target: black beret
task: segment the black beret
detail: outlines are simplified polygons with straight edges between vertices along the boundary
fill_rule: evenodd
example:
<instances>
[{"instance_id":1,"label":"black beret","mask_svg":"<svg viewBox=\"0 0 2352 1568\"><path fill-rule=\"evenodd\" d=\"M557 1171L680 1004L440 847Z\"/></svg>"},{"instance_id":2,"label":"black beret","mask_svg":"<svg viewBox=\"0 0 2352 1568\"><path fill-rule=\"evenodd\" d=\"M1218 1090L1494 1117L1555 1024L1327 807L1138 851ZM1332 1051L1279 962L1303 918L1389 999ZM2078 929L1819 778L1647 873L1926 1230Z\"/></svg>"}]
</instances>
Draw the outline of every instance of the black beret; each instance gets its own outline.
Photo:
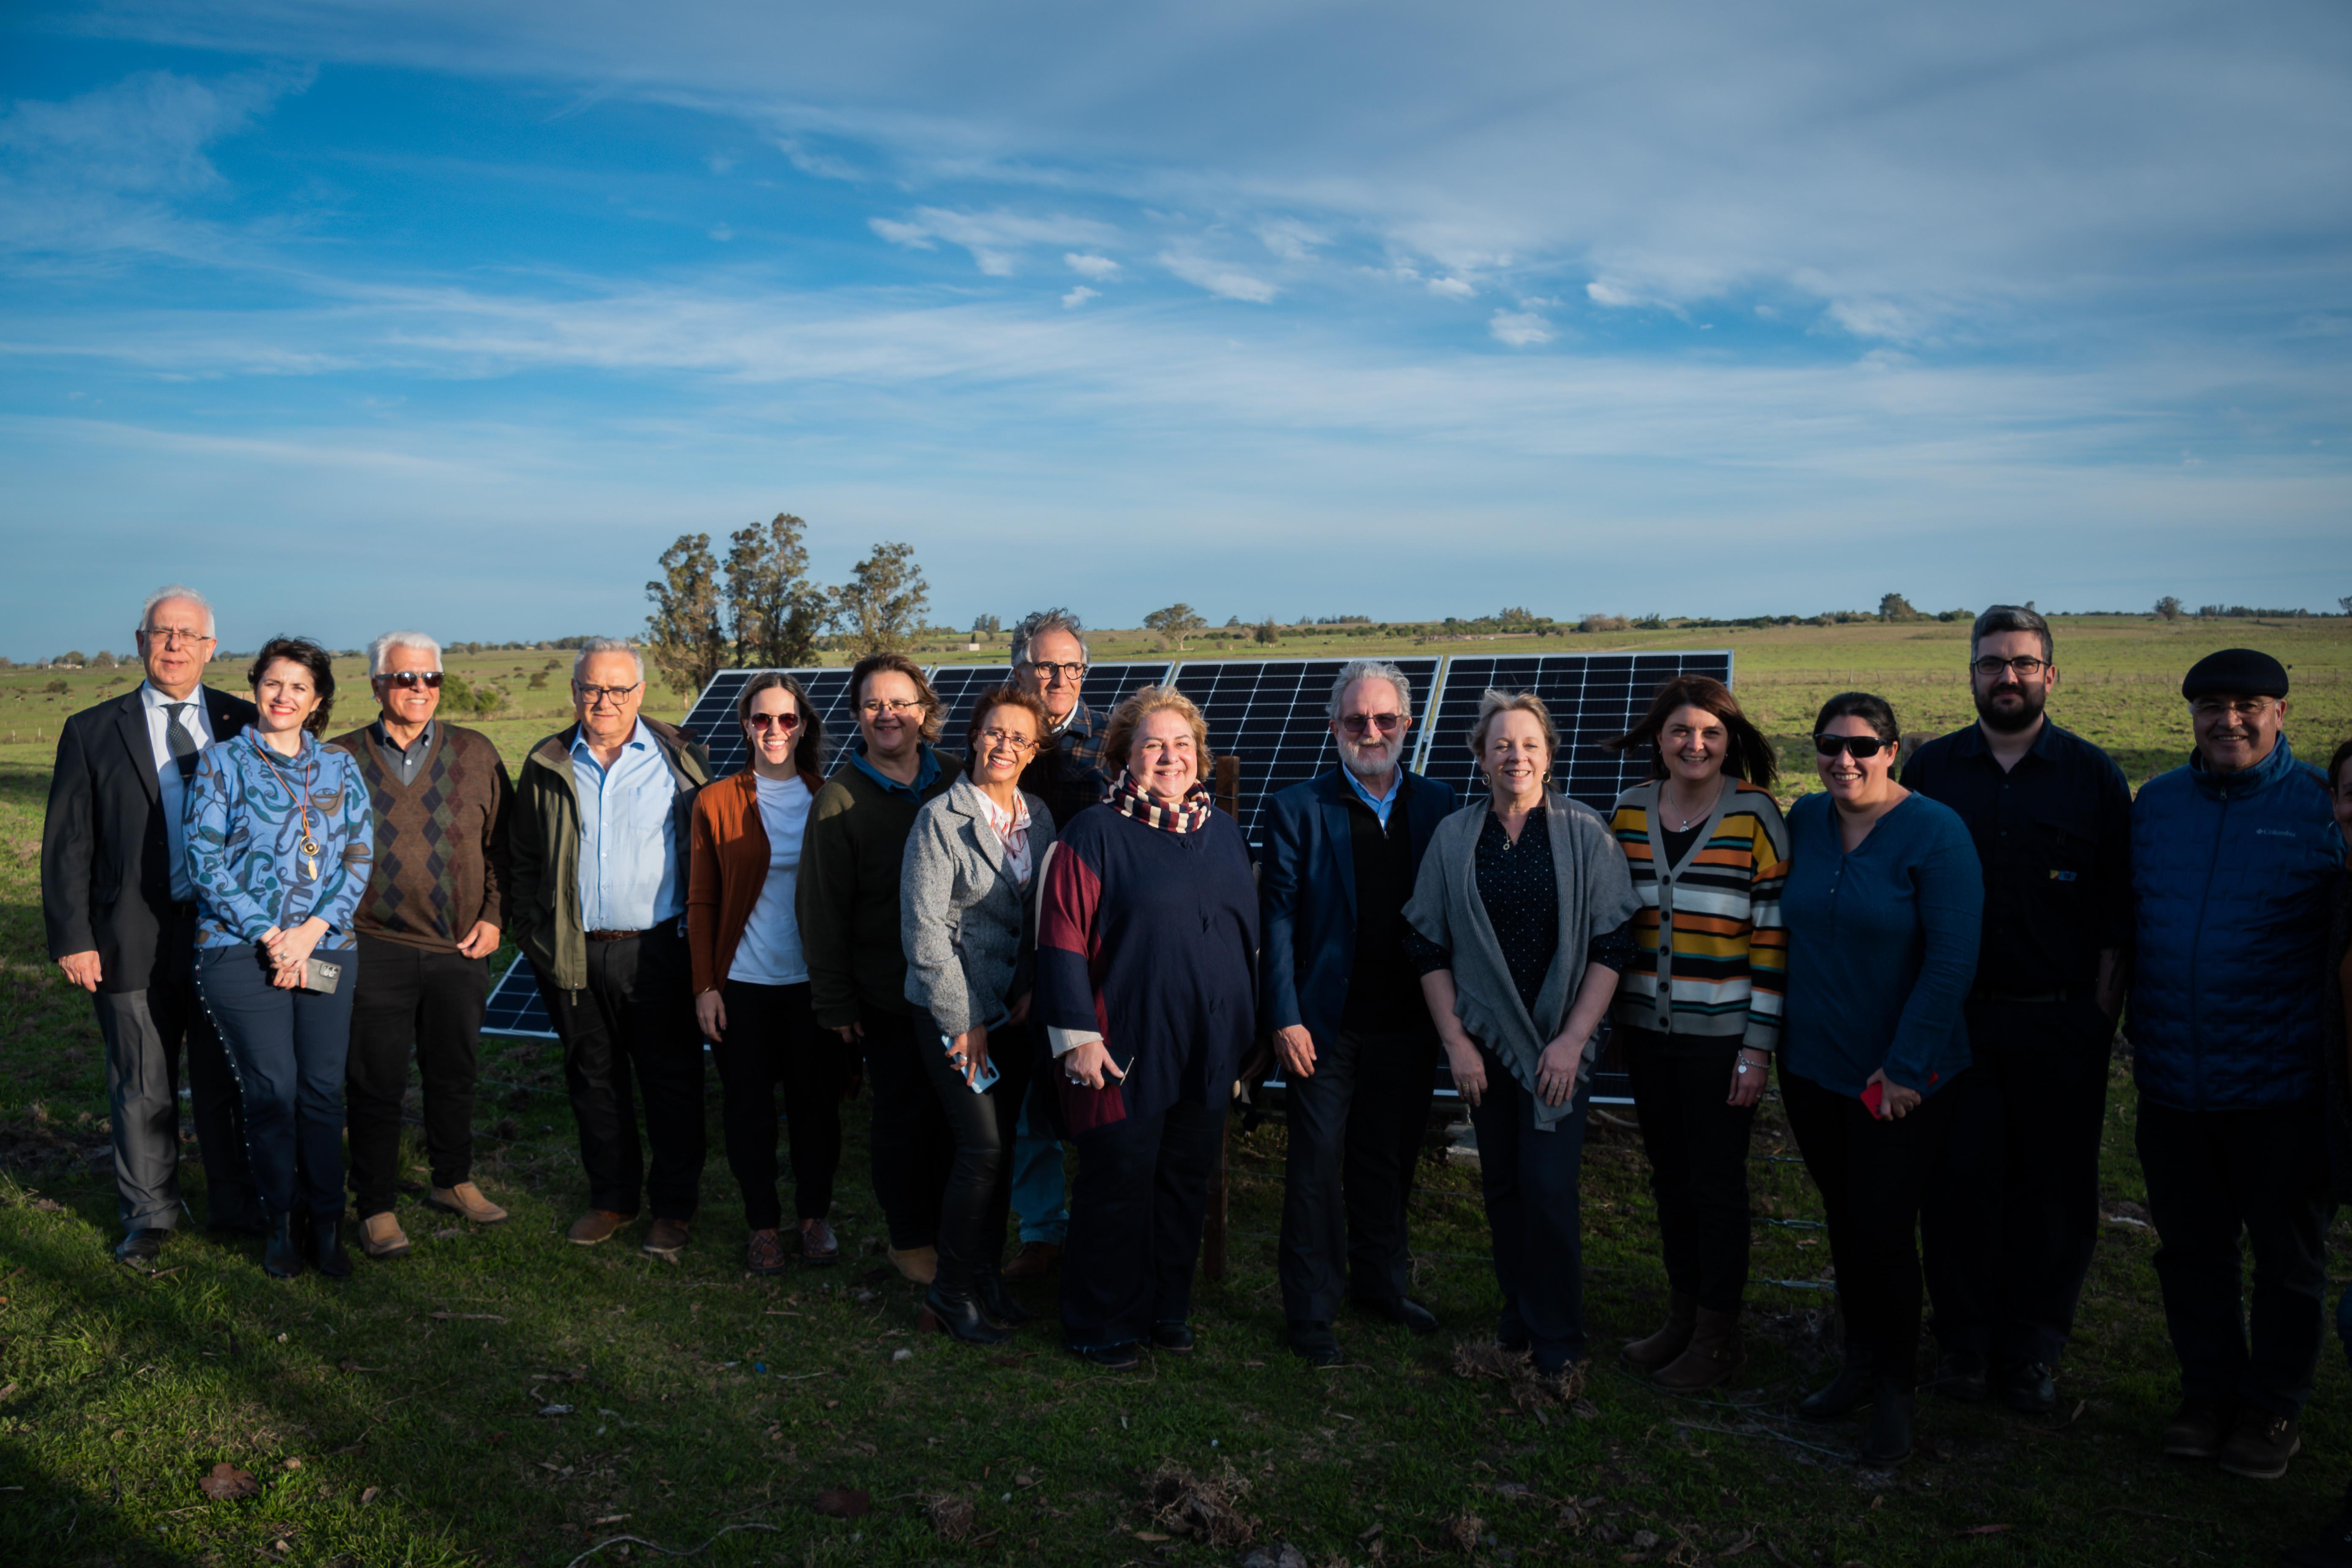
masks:
<instances>
[{"instance_id":1,"label":"black beret","mask_svg":"<svg viewBox=\"0 0 2352 1568\"><path fill-rule=\"evenodd\" d=\"M2260 696L2284 699L2290 687L2285 668L2272 656L2254 649L2234 648L2217 651L2196 662L2184 679L2181 689L2183 697L2192 701L2210 696Z\"/></svg>"}]
</instances>

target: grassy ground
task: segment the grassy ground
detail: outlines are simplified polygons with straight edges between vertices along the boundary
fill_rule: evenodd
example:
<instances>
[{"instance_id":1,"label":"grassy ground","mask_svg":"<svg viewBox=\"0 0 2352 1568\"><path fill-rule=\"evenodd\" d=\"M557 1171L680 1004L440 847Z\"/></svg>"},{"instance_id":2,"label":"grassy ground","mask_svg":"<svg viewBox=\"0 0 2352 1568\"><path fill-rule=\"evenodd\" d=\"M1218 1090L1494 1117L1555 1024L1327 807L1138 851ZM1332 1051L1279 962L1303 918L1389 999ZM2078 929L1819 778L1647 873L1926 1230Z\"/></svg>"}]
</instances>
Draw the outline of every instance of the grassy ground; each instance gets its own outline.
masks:
<instances>
[{"instance_id":1,"label":"grassy ground","mask_svg":"<svg viewBox=\"0 0 2352 1568\"><path fill-rule=\"evenodd\" d=\"M1233 1271L1201 1292L1202 1352L1126 1378L1084 1369L1041 1323L994 1356L915 1333L913 1294L884 1270L856 1113L836 1221L856 1257L775 1282L743 1276L741 1210L715 1156L693 1247L672 1268L617 1244L587 1252L559 1239L584 1199L554 1049L533 1041L486 1041L478 1178L516 1218L477 1233L403 1202L415 1256L337 1283L266 1280L255 1247L184 1236L152 1278L115 1266L100 1050L87 1003L44 960L37 909L37 842L56 718L97 698L95 671L47 705L21 673L0 678L0 722L27 738L0 747L0 1562L32 1563L567 1563L619 1535L684 1551L734 1525L698 1563L1223 1563L1290 1542L1307 1563L1510 1562L2054 1564L2258 1562L2326 1516L2352 1461L2344 1364L2328 1352L2294 1471L2269 1487L2160 1459L2153 1439L2177 1393L2156 1294L2122 1064L2110 1115L2105 1232L2056 1417L1925 1403L1920 1458L1891 1476L1854 1468L1852 1426L1813 1428L1786 1418L1794 1395L1826 1371L1827 1291L1818 1208L1772 1106L1756 1141L1754 1335L1749 1373L1725 1398L1666 1398L1609 1365L1617 1342L1651 1328L1663 1294L1643 1162L1631 1131L1600 1124L1586 1161L1591 1316L1601 1355L1580 1401L1458 1371L1454 1347L1489 1331L1496 1305L1473 1167L1433 1167L1414 1200L1417 1291L1446 1321L1433 1342L1366 1321L1342 1323L1349 1364L1316 1373L1281 1352L1272 1254L1281 1186L1282 1130L1267 1124L1234 1142ZM2252 641L2294 662L2305 754L2352 730L2352 637L2343 623L2179 629L2089 621L2063 626L2061 718L2118 751L2136 783L2180 753L2177 673L2209 647ZM1735 635L1742 693L1791 742L1826 692L1860 684L1890 694L1913 729L1948 728L1965 714L1955 630L1870 626ZM515 712L488 725L510 755L553 723L553 701L510 673L548 655L462 659L470 675L509 674ZM1223 1494L1241 1521L1212 1545L1152 1502L1173 1495L1169 1465ZM251 1475L257 1495L213 1501L197 1482L224 1463ZM838 1488L866 1493L870 1513L830 1518L814 1505ZM593 1561L648 1560L649 1547L619 1542ZM1698 641L1656 633L1564 645Z\"/></svg>"}]
</instances>

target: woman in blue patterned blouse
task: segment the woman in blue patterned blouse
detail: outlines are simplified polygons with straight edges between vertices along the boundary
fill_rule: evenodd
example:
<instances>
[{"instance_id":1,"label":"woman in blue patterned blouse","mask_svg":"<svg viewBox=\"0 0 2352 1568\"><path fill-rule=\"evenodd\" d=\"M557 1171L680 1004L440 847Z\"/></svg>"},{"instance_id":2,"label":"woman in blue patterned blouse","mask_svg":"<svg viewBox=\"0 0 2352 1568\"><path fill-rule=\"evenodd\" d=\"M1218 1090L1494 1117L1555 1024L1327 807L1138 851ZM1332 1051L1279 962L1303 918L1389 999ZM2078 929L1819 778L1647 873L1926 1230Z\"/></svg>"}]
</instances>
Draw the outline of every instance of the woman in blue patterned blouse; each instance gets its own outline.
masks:
<instances>
[{"instance_id":1,"label":"woman in blue patterned blouse","mask_svg":"<svg viewBox=\"0 0 2352 1568\"><path fill-rule=\"evenodd\" d=\"M370 878L373 832L368 794L348 753L321 746L335 685L327 652L308 639L277 638L266 646L250 669L257 721L202 752L185 796L186 844L197 900L197 979L202 1000L220 1033L240 1082L247 1148L269 1223L263 1266L278 1279L296 1276L308 1259L332 1279L352 1271L339 1232L345 1194L341 1152L342 1099L353 986L352 919Z\"/></svg>"}]
</instances>

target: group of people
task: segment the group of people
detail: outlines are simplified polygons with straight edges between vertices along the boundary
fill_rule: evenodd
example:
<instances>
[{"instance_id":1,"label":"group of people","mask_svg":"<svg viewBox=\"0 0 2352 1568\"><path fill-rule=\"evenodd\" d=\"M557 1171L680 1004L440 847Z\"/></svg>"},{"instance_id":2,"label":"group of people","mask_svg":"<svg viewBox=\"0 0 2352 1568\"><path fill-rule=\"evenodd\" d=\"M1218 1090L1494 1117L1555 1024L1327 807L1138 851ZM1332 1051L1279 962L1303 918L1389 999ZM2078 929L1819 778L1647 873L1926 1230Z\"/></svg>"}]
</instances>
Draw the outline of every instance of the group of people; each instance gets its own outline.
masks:
<instances>
[{"instance_id":1,"label":"group of people","mask_svg":"<svg viewBox=\"0 0 2352 1568\"><path fill-rule=\"evenodd\" d=\"M1339 1362L1341 1307L1425 1334L1439 1320L1409 1295L1408 1201L1441 1061L1474 1121L1506 1345L1555 1373L1591 1353L1580 1284L1579 1169L1595 1061L1607 1035L1631 1077L1669 1289L1663 1322L1620 1352L1664 1388L1695 1392L1738 1374L1751 1222L1746 1173L1754 1112L1771 1078L1824 1209L1844 1342L1841 1370L1800 1409L1822 1421L1865 1410L1864 1460L1897 1464L1911 1452L1919 1331L1931 1304L1936 1392L2047 1412L2101 1222L2099 1152L2113 1037L2128 1006L2141 1162L2183 1397L2162 1447L2252 1478L2285 1472L2319 1352L2326 1224L2352 1184L2352 1082L2346 1061L2352 742L2315 770L2286 741L2287 671L2253 649L2208 655L2183 679L2195 751L2133 795L2113 760L2045 715L2059 676L2050 627L2030 609L1996 605L1970 628L1975 724L1905 752L1894 708L1866 691L1832 697L1810 734L1821 789L1779 809L1775 749L1719 681L1676 678L1613 747L1648 767L1605 817L1552 785L1560 736L1534 693L1488 691L1469 738L1486 789L1470 799L1404 765L1417 694L1395 665L1355 659L1336 676L1327 715L1338 765L1268 801L1257 851L1209 795L1212 736L1181 692L1151 686L1099 715L1084 703L1085 631L1066 610L1040 611L1014 628L1011 680L975 698L956 735L919 665L879 654L850 673L856 729L843 759L793 676L760 673L736 700L750 765L719 779L695 736L643 714L644 664L625 641L590 642L573 662L574 721L508 768L485 736L439 719L440 647L420 633L388 633L369 649L374 718L330 742L334 674L316 643L278 637L252 662L249 701L203 687L215 626L201 595L175 586L151 598L137 633L146 681L64 727L44 836L43 889L52 957L93 996L106 1040L125 1260L152 1260L176 1224L181 1048L215 1229L261 1234L269 1273L346 1275L344 1132L362 1253L397 1258L396 1157L410 1058L420 1067L432 1206L484 1225L507 1217L470 1178L472 1098L491 954L509 937L529 958L562 1047L588 1192L571 1242L602 1244L648 1215L644 1250L675 1258L696 1222L705 1152L704 1047L719 1070L726 1158L742 1194L752 1272L830 1260L843 1103L864 1089L889 1259L924 1289L925 1324L990 1344L1032 1316L1008 1284L1055 1272L1066 1344L1108 1369L1193 1348L1191 1291L1225 1113L1259 1040L1283 1078L1288 1146L1278 1266L1289 1348L1315 1365ZM794 1224L779 1198L778 1087L790 1145ZM2308 1562L2352 1562L2351 1499L2341 1540Z\"/></svg>"}]
</instances>

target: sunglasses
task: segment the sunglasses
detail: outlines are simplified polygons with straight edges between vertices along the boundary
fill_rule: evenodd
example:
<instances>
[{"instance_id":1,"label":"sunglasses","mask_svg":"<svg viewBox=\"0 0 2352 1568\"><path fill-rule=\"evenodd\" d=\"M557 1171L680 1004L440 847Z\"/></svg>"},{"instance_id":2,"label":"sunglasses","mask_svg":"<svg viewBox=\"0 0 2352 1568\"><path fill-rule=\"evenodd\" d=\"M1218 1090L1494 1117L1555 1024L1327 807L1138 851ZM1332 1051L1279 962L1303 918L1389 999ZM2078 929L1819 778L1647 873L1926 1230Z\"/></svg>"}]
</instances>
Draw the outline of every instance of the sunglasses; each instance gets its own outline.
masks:
<instances>
[{"instance_id":1,"label":"sunglasses","mask_svg":"<svg viewBox=\"0 0 2352 1568\"><path fill-rule=\"evenodd\" d=\"M797 729L802 724L802 716L796 712L778 713L754 712L745 716L744 723L756 731L776 727L788 733Z\"/></svg>"},{"instance_id":2,"label":"sunglasses","mask_svg":"<svg viewBox=\"0 0 2352 1568\"><path fill-rule=\"evenodd\" d=\"M1873 735L1853 736L1822 733L1814 735L1813 740L1817 753L1823 757L1834 757L1842 751L1857 760L1869 759L1895 744Z\"/></svg>"},{"instance_id":3,"label":"sunglasses","mask_svg":"<svg viewBox=\"0 0 2352 1568\"><path fill-rule=\"evenodd\" d=\"M1395 733L1404 722L1403 715L1394 711L1375 714L1348 714L1340 716L1339 722L1342 731L1351 737L1360 737L1375 727L1382 734Z\"/></svg>"},{"instance_id":4,"label":"sunglasses","mask_svg":"<svg viewBox=\"0 0 2352 1568\"><path fill-rule=\"evenodd\" d=\"M414 689L420 687L429 689L440 689L445 680L441 671L425 671L404 670L383 675L378 678L389 686L403 689Z\"/></svg>"}]
</instances>

